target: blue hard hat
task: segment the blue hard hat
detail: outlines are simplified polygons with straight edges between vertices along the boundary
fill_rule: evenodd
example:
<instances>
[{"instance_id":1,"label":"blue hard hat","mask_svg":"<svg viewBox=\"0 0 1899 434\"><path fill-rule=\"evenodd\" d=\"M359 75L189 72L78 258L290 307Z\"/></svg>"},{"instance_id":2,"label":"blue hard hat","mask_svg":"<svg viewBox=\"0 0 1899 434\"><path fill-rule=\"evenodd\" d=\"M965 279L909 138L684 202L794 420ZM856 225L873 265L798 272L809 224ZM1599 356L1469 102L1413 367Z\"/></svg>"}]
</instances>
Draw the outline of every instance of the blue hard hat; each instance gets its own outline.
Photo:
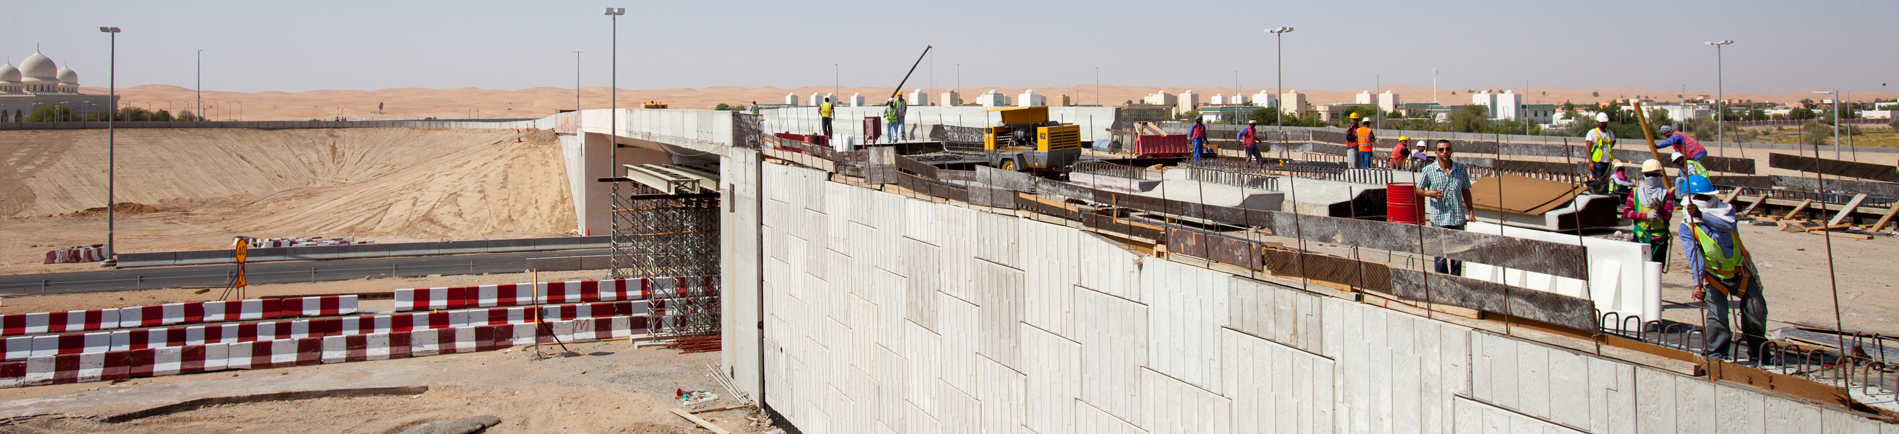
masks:
<instances>
[{"instance_id":1,"label":"blue hard hat","mask_svg":"<svg viewBox=\"0 0 1899 434\"><path fill-rule=\"evenodd\" d=\"M1674 130L1672 126L1668 125L1664 125L1660 127L1660 132L1665 134L1670 132Z\"/></svg>"},{"instance_id":2,"label":"blue hard hat","mask_svg":"<svg viewBox=\"0 0 1899 434\"><path fill-rule=\"evenodd\" d=\"M1709 178L1699 175L1691 175L1687 177L1689 194L1713 194L1717 193Z\"/></svg>"}]
</instances>

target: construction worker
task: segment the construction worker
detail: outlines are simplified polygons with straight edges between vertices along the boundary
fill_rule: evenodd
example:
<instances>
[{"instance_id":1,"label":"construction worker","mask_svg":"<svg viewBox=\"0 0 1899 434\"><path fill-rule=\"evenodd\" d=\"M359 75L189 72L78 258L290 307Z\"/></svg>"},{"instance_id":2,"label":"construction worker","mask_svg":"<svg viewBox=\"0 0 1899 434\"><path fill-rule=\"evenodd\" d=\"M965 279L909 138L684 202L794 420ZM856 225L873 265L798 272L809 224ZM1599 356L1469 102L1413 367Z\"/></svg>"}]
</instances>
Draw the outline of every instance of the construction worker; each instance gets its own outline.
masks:
<instances>
[{"instance_id":1,"label":"construction worker","mask_svg":"<svg viewBox=\"0 0 1899 434\"><path fill-rule=\"evenodd\" d=\"M1360 126L1359 115L1354 112L1349 115L1350 122L1346 130L1347 163L1348 168L1356 168L1358 161L1358 130Z\"/></svg>"},{"instance_id":2,"label":"construction worker","mask_svg":"<svg viewBox=\"0 0 1899 434\"><path fill-rule=\"evenodd\" d=\"M1665 171L1660 161L1651 159L1644 162L1641 167L1643 179L1639 187L1625 199L1624 217L1633 221L1634 241L1649 244L1648 261L1666 264L1667 252L1669 241L1668 225L1677 202L1663 181Z\"/></svg>"},{"instance_id":3,"label":"construction worker","mask_svg":"<svg viewBox=\"0 0 1899 434\"><path fill-rule=\"evenodd\" d=\"M832 123L834 115L834 106L830 97L827 96L819 107L819 114L821 118L822 130L823 135L829 140L833 134Z\"/></svg>"},{"instance_id":4,"label":"construction worker","mask_svg":"<svg viewBox=\"0 0 1899 434\"><path fill-rule=\"evenodd\" d=\"M1688 159L1682 152L1673 152L1671 156L1671 162L1680 168L1680 176L1676 182L1676 195L1684 200L1689 194L1691 180L1695 178L1711 182L1708 171L1698 160Z\"/></svg>"},{"instance_id":5,"label":"construction worker","mask_svg":"<svg viewBox=\"0 0 1899 434\"><path fill-rule=\"evenodd\" d=\"M904 128L904 120L907 114L907 105L903 97L903 92L898 90L895 102L896 114L894 125L896 126L892 141L895 141L900 138L907 141L907 132Z\"/></svg>"},{"instance_id":6,"label":"construction worker","mask_svg":"<svg viewBox=\"0 0 1899 434\"><path fill-rule=\"evenodd\" d=\"M1449 140L1440 139L1436 143L1436 163L1427 165L1421 171L1418 177L1419 181L1414 191L1420 196L1428 198L1429 223L1434 227L1458 230L1463 230L1469 222L1474 222L1474 216L1470 211L1471 195L1469 189L1471 185L1466 165L1452 161L1452 148ZM1439 257L1435 261L1436 272L1461 276L1462 262Z\"/></svg>"},{"instance_id":7,"label":"construction worker","mask_svg":"<svg viewBox=\"0 0 1899 434\"><path fill-rule=\"evenodd\" d=\"M885 137L887 141L893 143L898 140L898 133L900 126L899 116L897 107L898 103L896 99L887 100L883 118L885 125Z\"/></svg>"},{"instance_id":8,"label":"construction worker","mask_svg":"<svg viewBox=\"0 0 1899 434\"><path fill-rule=\"evenodd\" d=\"M1359 168L1370 168L1373 160L1373 148L1376 138L1370 121L1366 120L1360 123L1355 132L1357 157L1356 166ZM1353 112L1353 116L1356 118L1357 114Z\"/></svg>"},{"instance_id":9,"label":"construction worker","mask_svg":"<svg viewBox=\"0 0 1899 434\"><path fill-rule=\"evenodd\" d=\"M1249 121L1247 126L1240 131L1237 136L1237 140L1243 145L1247 159L1251 162L1258 163L1263 162L1263 158L1260 154L1257 148L1257 139L1255 129L1257 121Z\"/></svg>"},{"instance_id":10,"label":"construction worker","mask_svg":"<svg viewBox=\"0 0 1899 434\"><path fill-rule=\"evenodd\" d=\"M1706 155L1705 147L1684 132L1675 131L1673 127L1668 125L1660 126L1660 135L1666 139L1656 144L1656 148L1671 148L1690 159L1698 161Z\"/></svg>"},{"instance_id":11,"label":"construction worker","mask_svg":"<svg viewBox=\"0 0 1899 434\"><path fill-rule=\"evenodd\" d=\"M1197 164L1202 157L1202 154L1206 152L1205 148L1207 140L1206 129L1201 118L1196 117L1194 125L1190 129L1189 138L1192 144L1192 161Z\"/></svg>"},{"instance_id":12,"label":"construction worker","mask_svg":"<svg viewBox=\"0 0 1899 434\"><path fill-rule=\"evenodd\" d=\"M759 115L759 110L758 103L754 100L750 106L749 105L750 114L755 115Z\"/></svg>"},{"instance_id":13,"label":"construction worker","mask_svg":"<svg viewBox=\"0 0 1899 434\"><path fill-rule=\"evenodd\" d=\"M1588 153L1588 159L1592 164L1592 177L1599 186L1607 175L1613 156L1613 148L1615 144L1615 136L1608 128L1609 119L1607 113L1598 113L1596 119L1598 124L1596 128L1589 131L1585 136L1585 140ZM1596 187L1599 192L1600 187Z\"/></svg>"},{"instance_id":14,"label":"construction worker","mask_svg":"<svg viewBox=\"0 0 1899 434\"><path fill-rule=\"evenodd\" d=\"M1408 136L1401 136L1388 159L1388 167L1395 169L1403 168L1406 157L1408 157L1410 152L1407 146Z\"/></svg>"},{"instance_id":15,"label":"construction worker","mask_svg":"<svg viewBox=\"0 0 1899 434\"><path fill-rule=\"evenodd\" d=\"M1761 352L1768 312L1759 276L1750 256L1739 235L1736 213L1732 206L1715 196L1715 188L1704 178L1694 178L1689 184L1691 200L1685 207L1686 215L1678 230L1693 287L1692 297L1705 303L1706 357L1726 359L1735 339L1729 326L1730 297L1739 298L1742 326L1740 340L1749 356L1757 360L1766 356Z\"/></svg>"},{"instance_id":16,"label":"construction worker","mask_svg":"<svg viewBox=\"0 0 1899 434\"><path fill-rule=\"evenodd\" d=\"M1613 163L1615 168L1606 185L1607 194L1617 197L1619 201L1626 202L1630 194L1635 188L1635 183L1628 175L1628 166L1622 162L1618 161Z\"/></svg>"}]
</instances>

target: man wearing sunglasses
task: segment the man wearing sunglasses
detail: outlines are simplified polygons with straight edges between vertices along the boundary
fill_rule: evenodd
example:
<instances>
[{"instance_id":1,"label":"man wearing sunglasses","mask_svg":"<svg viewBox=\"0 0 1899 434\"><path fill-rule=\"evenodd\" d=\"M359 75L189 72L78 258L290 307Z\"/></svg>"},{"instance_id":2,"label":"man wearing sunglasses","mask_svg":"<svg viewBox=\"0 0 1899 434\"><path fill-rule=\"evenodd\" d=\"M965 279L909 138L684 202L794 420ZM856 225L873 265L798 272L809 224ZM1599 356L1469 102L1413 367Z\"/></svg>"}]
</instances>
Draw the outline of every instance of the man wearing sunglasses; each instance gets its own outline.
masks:
<instances>
[{"instance_id":1,"label":"man wearing sunglasses","mask_svg":"<svg viewBox=\"0 0 1899 434\"><path fill-rule=\"evenodd\" d=\"M1435 144L1436 164L1429 164L1421 169L1416 191L1418 195L1428 198L1427 205L1430 214L1429 223L1434 227L1458 230L1464 230L1467 223L1475 220L1468 206L1471 201L1470 182L1466 165L1452 161L1453 152L1449 141L1440 139ZM1436 272L1461 276L1462 266L1461 261L1437 258L1435 262Z\"/></svg>"}]
</instances>

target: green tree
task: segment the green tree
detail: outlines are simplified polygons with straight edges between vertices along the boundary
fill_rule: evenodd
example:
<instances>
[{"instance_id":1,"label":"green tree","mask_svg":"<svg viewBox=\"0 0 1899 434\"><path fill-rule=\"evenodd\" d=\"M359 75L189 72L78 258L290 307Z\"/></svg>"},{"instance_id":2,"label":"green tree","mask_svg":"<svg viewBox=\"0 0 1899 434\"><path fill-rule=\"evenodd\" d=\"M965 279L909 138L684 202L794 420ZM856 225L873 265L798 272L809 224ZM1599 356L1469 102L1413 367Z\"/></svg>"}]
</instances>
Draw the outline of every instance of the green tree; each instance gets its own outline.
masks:
<instances>
[{"instance_id":1,"label":"green tree","mask_svg":"<svg viewBox=\"0 0 1899 434\"><path fill-rule=\"evenodd\" d=\"M1889 127L1899 131L1899 117L1895 117L1890 120L1888 124Z\"/></svg>"},{"instance_id":2,"label":"green tree","mask_svg":"<svg viewBox=\"0 0 1899 434\"><path fill-rule=\"evenodd\" d=\"M1249 120L1256 122L1261 125L1275 125L1278 120L1278 111L1272 108L1259 108L1252 111L1249 116Z\"/></svg>"},{"instance_id":3,"label":"green tree","mask_svg":"<svg viewBox=\"0 0 1899 434\"><path fill-rule=\"evenodd\" d=\"M1490 120L1488 108L1478 105L1465 105L1451 112L1449 130L1456 132L1464 132L1471 133L1484 131Z\"/></svg>"},{"instance_id":4,"label":"green tree","mask_svg":"<svg viewBox=\"0 0 1899 434\"><path fill-rule=\"evenodd\" d=\"M1816 114L1813 110L1805 108L1794 108L1789 111L1787 118L1791 120L1810 120L1816 118Z\"/></svg>"},{"instance_id":5,"label":"green tree","mask_svg":"<svg viewBox=\"0 0 1899 434\"><path fill-rule=\"evenodd\" d=\"M1802 125L1802 132L1800 136L1802 144L1825 146L1833 144L1833 133L1832 126L1815 121L1809 121Z\"/></svg>"},{"instance_id":6,"label":"green tree","mask_svg":"<svg viewBox=\"0 0 1899 434\"><path fill-rule=\"evenodd\" d=\"M77 113L71 109L61 105L48 105L38 107L28 112L26 116L26 122L54 122L77 121L81 120Z\"/></svg>"},{"instance_id":7,"label":"green tree","mask_svg":"<svg viewBox=\"0 0 1899 434\"><path fill-rule=\"evenodd\" d=\"M732 108L728 104L724 103L720 103L715 106L714 110L726 111L724 110L729 110Z\"/></svg>"},{"instance_id":8,"label":"green tree","mask_svg":"<svg viewBox=\"0 0 1899 434\"><path fill-rule=\"evenodd\" d=\"M1600 96L1599 92L1592 92L1592 97L1600 97Z\"/></svg>"}]
</instances>

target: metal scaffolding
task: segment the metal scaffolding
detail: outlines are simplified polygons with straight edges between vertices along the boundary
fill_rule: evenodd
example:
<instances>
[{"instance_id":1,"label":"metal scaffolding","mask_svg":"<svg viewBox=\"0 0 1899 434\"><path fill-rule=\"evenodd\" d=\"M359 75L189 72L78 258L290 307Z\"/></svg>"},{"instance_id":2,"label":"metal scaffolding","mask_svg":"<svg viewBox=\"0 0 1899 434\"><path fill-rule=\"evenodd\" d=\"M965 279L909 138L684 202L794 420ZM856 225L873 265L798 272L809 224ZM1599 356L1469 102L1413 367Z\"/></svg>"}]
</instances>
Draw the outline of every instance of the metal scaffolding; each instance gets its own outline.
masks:
<instances>
[{"instance_id":1,"label":"metal scaffolding","mask_svg":"<svg viewBox=\"0 0 1899 434\"><path fill-rule=\"evenodd\" d=\"M656 336L679 336L717 333L719 326L720 223L719 214L720 198L718 193L693 193L667 194L655 188L625 179L614 182L621 193L614 195L611 209L610 258L610 278L646 278L653 291L649 328Z\"/></svg>"}]
</instances>

